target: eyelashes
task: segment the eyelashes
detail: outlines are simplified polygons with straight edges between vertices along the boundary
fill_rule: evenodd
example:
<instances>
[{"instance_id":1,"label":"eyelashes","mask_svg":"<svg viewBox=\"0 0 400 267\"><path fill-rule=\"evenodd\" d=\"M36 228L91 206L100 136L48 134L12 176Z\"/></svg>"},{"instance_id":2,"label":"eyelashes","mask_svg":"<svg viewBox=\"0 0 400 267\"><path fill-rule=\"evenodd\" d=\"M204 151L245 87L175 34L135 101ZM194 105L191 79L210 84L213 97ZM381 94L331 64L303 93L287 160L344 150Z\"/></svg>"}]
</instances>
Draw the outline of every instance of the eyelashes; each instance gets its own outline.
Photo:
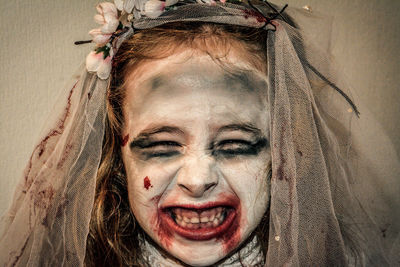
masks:
<instances>
[{"instance_id":1,"label":"eyelashes","mask_svg":"<svg viewBox=\"0 0 400 267\"><path fill-rule=\"evenodd\" d=\"M148 142L142 146L140 146L141 154L146 158L144 159L155 158L172 157L180 154L183 147L182 145L177 142L173 141L157 141L153 142Z\"/></svg>"},{"instance_id":2,"label":"eyelashes","mask_svg":"<svg viewBox=\"0 0 400 267\"><path fill-rule=\"evenodd\" d=\"M254 156L258 154L262 149L268 145L268 141L264 138L259 138L256 142L252 142L247 140L241 139L229 139L221 141L211 145L209 149L211 155L220 158L231 158L239 156ZM157 141L143 140L141 141L137 140L135 144L131 143L131 148L135 147L138 148L140 155L146 160L154 158L171 158L182 154L184 146L178 142L166 140L162 141Z\"/></svg>"},{"instance_id":3,"label":"eyelashes","mask_svg":"<svg viewBox=\"0 0 400 267\"><path fill-rule=\"evenodd\" d=\"M221 156L229 158L237 156L244 155L255 156L260 152L262 148L266 147L267 143L266 139L263 138L258 140L258 141L254 143L246 140L238 139L232 139L224 140L218 143L211 149L212 153L211 154L215 156Z\"/></svg>"}]
</instances>

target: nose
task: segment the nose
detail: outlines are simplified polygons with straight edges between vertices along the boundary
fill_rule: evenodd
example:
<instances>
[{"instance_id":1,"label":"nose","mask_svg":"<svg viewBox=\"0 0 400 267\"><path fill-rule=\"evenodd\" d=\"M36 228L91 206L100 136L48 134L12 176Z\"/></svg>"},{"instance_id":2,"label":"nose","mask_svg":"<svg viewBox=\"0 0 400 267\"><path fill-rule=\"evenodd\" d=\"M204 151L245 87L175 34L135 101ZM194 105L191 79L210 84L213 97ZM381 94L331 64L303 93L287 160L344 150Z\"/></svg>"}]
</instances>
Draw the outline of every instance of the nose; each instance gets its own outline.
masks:
<instances>
[{"instance_id":1,"label":"nose","mask_svg":"<svg viewBox=\"0 0 400 267\"><path fill-rule=\"evenodd\" d=\"M192 197L198 198L211 191L218 183L218 176L216 171L214 171L215 167L214 159L210 156L202 155L204 156L194 156L188 159L184 162L184 166L180 170L177 179L177 183L181 190Z\"/></svg>"}]
</instances>

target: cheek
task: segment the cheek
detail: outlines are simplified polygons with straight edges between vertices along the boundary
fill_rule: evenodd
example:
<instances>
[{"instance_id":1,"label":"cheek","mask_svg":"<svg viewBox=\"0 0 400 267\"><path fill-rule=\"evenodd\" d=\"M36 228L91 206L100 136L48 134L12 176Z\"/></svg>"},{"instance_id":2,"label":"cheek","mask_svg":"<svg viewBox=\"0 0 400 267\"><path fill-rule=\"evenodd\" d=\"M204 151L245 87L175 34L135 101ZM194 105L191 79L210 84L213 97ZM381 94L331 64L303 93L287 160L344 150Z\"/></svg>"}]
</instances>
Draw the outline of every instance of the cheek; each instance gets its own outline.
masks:
<instances>
[{"instance_id":1,"label":"cheek","mask_svg":"<svg viewBox=\"0 0 400 267\"><path fill-rule=\"evenodd\" d=\"M157 176L152 174L149 172L143 172L150 174L143 177L138 175L137 177L130 177L128 184L128 191L131 208L134 215L139 224L148 235L162 244L167 249L171 247L172 241L172 233L167 229L163 229L160 218L160 213L158 209L161 196L159 192L165 187L160 185L160 181L157 181Z\"/></svg>"},{"instance_id":2,"label":"cheek","mask_svg":"<svg viewBox=\"0 0 400 267\"><path fill-rule=\"evenodd\" d=\"M149 200L156 194L160 192L165 189L169 182L170 178L173 173L172 168L168 168L162 164L152 164L145 161L139 159L133 156L128 146L122 148L122 153L124 166L127 174L128 186L131 191L136 194L135 199L139 196L143 197L142 203L144 199Z\"/></svg>"},{"instance_id":3,"label":"cheek","mask_svg":"<svg viewBox=\"0 0 400 267\"><path fill-rule=\"evenodd\" d=\"M220 167L224 177L237 194L241 196L241 201L247 201L254 200L259 194L264 192L268 190L267 181L268 173L269 169L268 165L268 161L264 161L264 156L262 159L250 160L243 161L235 163L221 164Z\"/></svg>"},{"instance_id":4,"label":"cheek","mask_svg":"<svg viewBox=\"0 0 400 267\"><path fill-rule=\"evenodd\" d=\"M253 230L258 224L267 209L269 198L268 173L270 168L268 163L271 158L267 155L255 159L220 165L220 168L225 180L240 199L242 216L241 225L248 229L247 231Z\"/></svg>"},{"instance_id":5,"label":"cheek","mask_svg":"<svg viewBox=\"0 0 400 267\"><path fill-rule=\"evenodd\" d=\"M143 195L147 202L156 195L160 195L162 193L170 187L178 169L179 169L178 164L174 163L164 164L161 163L153 164L131 158L129 161L124 161L125 166L127 171L128 181L134 191L140 191L139 195Z\"/></svg>"},{"instance_id":6,"label":"cheek","mask_svg":"<svg viewBox=\"0 0 400 267\"><path fill-rule=\"evenodd\" d=\"M145 231L149 235L154 239L160 242L165 248L169 248L171 246L172 234L168 229L164 229L160 223L160 214L158 209L160 200L170 186L177 169L176 164L169 164L164 166L163 164L150 164L136 159L130 156L124 155L124 163L127 175L128 183L128 192L130 205L133 213L139 224Z\"/></svg>"}]
</instances>

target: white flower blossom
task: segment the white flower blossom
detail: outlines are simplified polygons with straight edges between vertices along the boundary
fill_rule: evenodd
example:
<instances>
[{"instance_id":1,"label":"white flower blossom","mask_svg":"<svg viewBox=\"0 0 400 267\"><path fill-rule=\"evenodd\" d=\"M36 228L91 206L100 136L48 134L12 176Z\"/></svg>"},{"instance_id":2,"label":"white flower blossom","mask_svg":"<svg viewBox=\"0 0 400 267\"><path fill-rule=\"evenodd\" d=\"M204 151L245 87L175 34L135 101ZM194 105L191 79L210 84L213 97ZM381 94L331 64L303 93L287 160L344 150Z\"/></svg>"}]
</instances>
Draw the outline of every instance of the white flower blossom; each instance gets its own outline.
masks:
<instances>
[{"instance_id":1,"label":"white flower blossom","mask_svg":"<svg viewBox=\"0 0 400 267\"><path fill-rule=\"evenodd\" d=\"M123 8L127 13L131 13L135 5L135 2L138 0L125 0L124 3Z\"/></svg>"},{"instance_id":2,"label":"white flower blossom","mask_svg":"<svg viewBox=\"0 0 400 267\"><path fill-rule=\"evenodd\" d=\"M128 14L132 14L135 19L137 19L141 18L142 13L144 13L145 5L148 0L114 0L114 2L118 10L123 11L123 12Z\"/></svg>"},{"instance_id":3,"label":"white flower blossom","mask_svg":"<svg viewBox=\"0 0 400 267\"><path fill-rule=\"evenodd\" d=\"M113 51L111 46L110 39L117 29L120 23L119 16L119 12L123 14L128 14L128 19L131 15L130 21L133 17L137 19L144 15L150 18L157 18L164 12L166 7L174 5L180 1L178 0L167 0L163 1L157 0L114 0L114 3L104 2L97 5L98 14L94 17L96 22L102 26L92 30L88 33L93 37L93 41L97 46L97 50L90 52L86 59L86 67L89 72L95 72L100 79L107 79L110 74L112 66ZM214 1L212 0L202 0L205 1Z\"/></svg>"},{"instance_id":4,"label":"white flower blossom","mask_svg":"<svg viewBox=\"0 0 400 267\"><path fill-rule=\"evenodd\" d=\"M180 1L178 0L167 0L165 1L166 5L166 6L170 6L174 5Z\"/></svg>"},{"instance_id":5,"label":"white flower blossom","mask_svg":"<svg viewBox=\"0 0 400 267\"><path fill-rule=\"evenodd\" d=\"M123 6L124 2L123 0L114 0L114 3L116 7L119 11L122 11L123 10Z\"/></svg>"},{"instance_id":6,"label":"white flower blossom","mask_svg":"<svg viewBox=\"0 0 400 267\"><path fill-rule=\"evenodd\" d=\"M105 34L100 30L102 29L94 29L89 32L89 34L94 38L91 40L99 46L105 45L109 40L112 34Z\"/></svg>"},{"instance_id":7,"label":"white flower blossom","mask_svg":"<svg viewBox=\"0 0 400 267\"><path fill-rule=\"evenodd\" d=\"M90 52L88 56L86 58L86 67L88 72L95 72L100 79L107 79L109 76L111 71L112 63L113 52L111 48L109 56L107 56L104 60L104 56L103 52L98 53L95 51Z\"/></svg>"},{"instance_id":8,"label":"white flower blossom","mask_svg":"<svg viewBox=\"0 0 400 267\"><path fill-rule=\"evenodd\" d=\"M162 14L165 9L165 2L157 0L150 0L145 3L145 7L144 12L147 17L154 19L158 17Z\"/></svg>"},{"instance_id":9,"label":"white flower blossom","mask_svg":"<svg viewBox=\"0 0 400 267\"><path fill-rule=\"evenodd\" d=\"M118 13L115 5L111 3L106 2L98 4L96 8L99 14L96 14L94 17L95 21L103 27L91 30L89 33L93 38L93 42L94 42L99 46L106 44L109 40L111 36L116 30L119 24Z\"/></svg>"},{"instance_id":10,"label":"white flower blossom","mask_svg":"<svg viewBox=\"0 0 400 267\"><path fill-rule=\"evenodd\" d=\"M167 0L164 2L165 1L153 0L149 0L145 3L144 8L144 15L145 15L150 18L154 19L158 17L164 12L165 8L165 7L170 6L175 4L180 0Z\"/></svg>"},{"instance_id":11,"label":"white flower blossom","mask_svg":"<svg viewBox=\"0 0 400 267\"><path fill-rule=\"evenodd\" d=\"M143 13L144 13L145 7L146 2L150 0L134 0L134 7L133 12L132 12L135 19L140 19Z\"/></svg>"},{"instance_id":12,"label":"white flower blossom","mask_svg":"<svg viewBox=\"0 0 400 267\"><path fill-rule=\"evenodd\" d=\"M103 2L103 3L98 4L96 8L99 13L99 14L95 15L95 21L103 26L100 28L103 33L108 34L115 32L119 24L118 12L116 6L112 3L107 2Z\"/></svg>"},{"instance_id":13,"label":"white flower blossom","mask_svg":"<svg viewBox=\"0 0 400 267\"><path fill-rule=\"evenodd\" d=\"M131 14L134 9L134 8L139 11L143 10L144 8L144 4L149 0L114 0L114 2L118 10L123 11L124 11L129 14Z\"/></svg>"}]
</instances>

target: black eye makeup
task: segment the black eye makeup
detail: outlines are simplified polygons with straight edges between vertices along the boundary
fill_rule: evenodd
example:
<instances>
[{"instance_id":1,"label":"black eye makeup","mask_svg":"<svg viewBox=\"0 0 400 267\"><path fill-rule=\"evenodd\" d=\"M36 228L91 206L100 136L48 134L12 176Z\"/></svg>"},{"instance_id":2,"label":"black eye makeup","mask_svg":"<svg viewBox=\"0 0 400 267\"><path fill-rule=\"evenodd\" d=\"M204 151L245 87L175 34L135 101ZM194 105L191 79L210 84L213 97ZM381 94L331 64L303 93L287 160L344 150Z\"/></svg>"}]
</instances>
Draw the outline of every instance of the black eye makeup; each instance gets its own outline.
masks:
<instances>
[{"instance_id":1,"label":"black eye makeup","mask_svg":"<svg viewBox=\"0 0 400 267\"><path fill-rule=\"evenodd\" d=\"M143 139L138 139L131 142L130 147L133 150L138 150L140 157L144 158L145 160L153 158L166 158L175 156L180 154L183 147L183 145L178 142L170 140L153 140L150 138L141 138Z\"/></svg>"},{"instance_id":2,"label":"black eye makeup","mask_svg":"<svg viewBox=\"0 0 400 267\"><path fill-rule=\"evenodd\" d=\"M259 154L262 149L267 147L268 143L267 139L263 138L259 138L254 142L243 139L227 139L214 143L210 149L213 156L231 158L237 156L254 156Z\"/></svg>"},{"instance_id":3,"label":"black eye makeup","mask_svg":"<svg viewBox=\"0 0 400 267\"><path fill-rule=\"evenodd\" d=\"M261 150L268 147L269 143L265 137L261 133L260 129L246 125L241 125L234 124L221 127L214 138L209 141L209 146L205 148L205 152L216 158L224 158L228 159L241 156L255 156L259 154ZM177 128L163 126L142 133L130 143L130 148L133 153L143 160L160 159L169 159L184 154L184 147L187 145L181 141L185 140L184 132ZM190 150L190 143L188 148Z\"/></svg>"}]
</instances>

